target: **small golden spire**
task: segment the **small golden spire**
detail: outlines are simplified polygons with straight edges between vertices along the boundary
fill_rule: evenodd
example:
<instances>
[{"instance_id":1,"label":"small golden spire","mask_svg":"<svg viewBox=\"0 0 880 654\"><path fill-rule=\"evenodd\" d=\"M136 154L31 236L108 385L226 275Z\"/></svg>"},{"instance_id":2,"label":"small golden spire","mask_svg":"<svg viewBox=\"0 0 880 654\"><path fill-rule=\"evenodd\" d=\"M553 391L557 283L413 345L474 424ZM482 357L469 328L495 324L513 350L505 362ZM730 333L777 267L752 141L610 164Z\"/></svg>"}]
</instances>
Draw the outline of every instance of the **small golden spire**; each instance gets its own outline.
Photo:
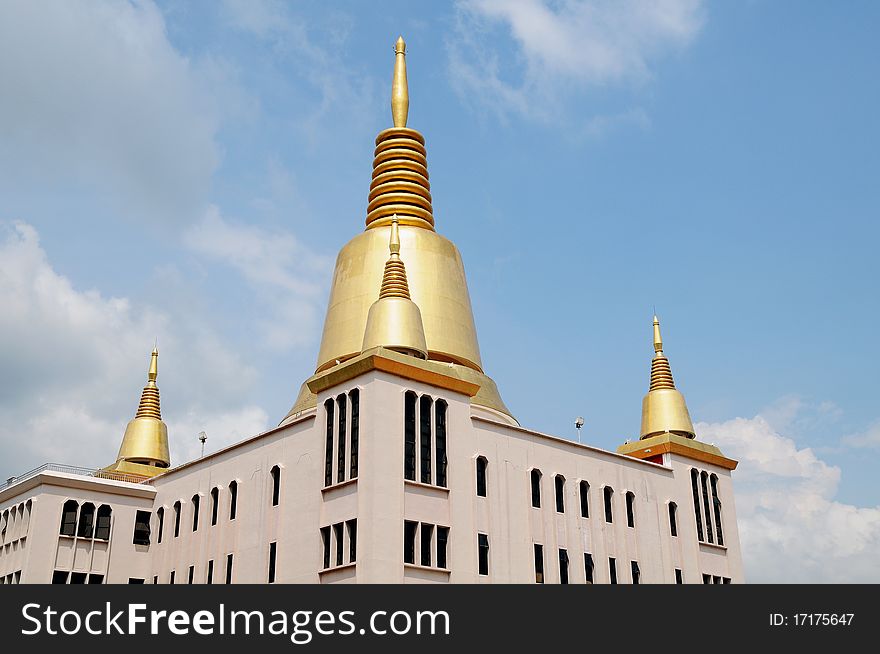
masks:
<instances>
[{"instance_id":1,"label":"small golden spire","mask_svg":"<svg viewBox=\"0 0 880 654\"><path fill-rule=\"evenodd\" d=\"M662 353L663 348L662 345L662 340L660 330L660 325L659 320L656 313L653 318L654 340L654 347L655 353Z\"/></svg>"},{"instance_id":2,"label":"small golden spire","mask_svg":"<svg viewBox=\"0 0 880 654\"><path fill-rule=\"evenodd\" d=\"M651 363L649 391L643 400L641 439L668 432L691 438L695 437L694 428L683 395L676 389L668 359L663 352L663 347L658 316L654 315L653 322L653 345L655 353Z\"/></svg>"},{"instance_id":3,"label":"small golden spire","mask_svg":"<svg viewBox=\"0 0 880 654\"><path fill-rule=\"evenodd\" d=\"M148 382L155 382L157 378L157 370L158 350L155 346L151 354L151 361L148 374Z\"/></svg>"},{"instance_id":4,"label":"small golden spire","mask_svg":"<svg viewBox=\"0 0 880 654\"><path fill-rule=\"evenodd\" d=\"M407 121L409 102L405 57L406 45L401 35L395 43L395 62L392 85L392 93L391 102L393 122L395 127L406 127Z\"/></svg>"}]
</instances>

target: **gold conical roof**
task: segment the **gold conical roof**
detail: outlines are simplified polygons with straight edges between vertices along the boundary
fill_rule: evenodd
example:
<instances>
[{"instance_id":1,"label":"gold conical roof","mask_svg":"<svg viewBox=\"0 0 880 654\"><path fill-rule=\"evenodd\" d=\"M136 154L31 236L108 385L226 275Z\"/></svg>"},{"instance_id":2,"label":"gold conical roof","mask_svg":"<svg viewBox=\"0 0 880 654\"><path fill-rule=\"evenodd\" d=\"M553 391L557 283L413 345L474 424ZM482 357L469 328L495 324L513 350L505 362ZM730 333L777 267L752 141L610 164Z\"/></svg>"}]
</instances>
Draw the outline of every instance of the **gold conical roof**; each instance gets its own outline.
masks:
<instances>
[{"instance_id":1,"label":"gold conical roof","mask_svg":"<svg viewBox=\"0 0 880 654\"><path fill-rule=\"evenodd\" d=\"M652 361L649 391L643 400L640 440L664 433L671 433L690 438L696 437L693 426L683 395L676 389L668 360L664 353L659 320L655 314L653 321L653 336L655 355Z\"/></svg>"}]
</instances>

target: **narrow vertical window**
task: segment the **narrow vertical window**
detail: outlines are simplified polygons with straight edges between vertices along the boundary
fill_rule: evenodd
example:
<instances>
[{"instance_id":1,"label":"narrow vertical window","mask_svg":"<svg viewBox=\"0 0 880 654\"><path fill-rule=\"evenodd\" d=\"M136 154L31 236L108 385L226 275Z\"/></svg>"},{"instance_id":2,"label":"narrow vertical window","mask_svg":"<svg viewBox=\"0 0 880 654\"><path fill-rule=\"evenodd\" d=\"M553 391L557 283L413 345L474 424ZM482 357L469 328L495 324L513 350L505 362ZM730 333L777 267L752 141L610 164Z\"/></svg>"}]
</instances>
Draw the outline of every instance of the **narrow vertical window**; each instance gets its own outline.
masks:
<instances>
[{"instance_id":1,"label":"narrow vertical window","mask_svg":"<svg viewBox=\"0 0 880 654\"><path fill-rule=\"evenodd\" d=\"M95 532L95 538L102 540L109 540L110 536L112 510L109 505L104 504L98 508Z\"/></svg>"},{"instance_id":2,"label":"narrow vertical window","mask_svg":"<svg viewBox=\"0 0 880 654\"><path fill-rule=\"evenodd\" d=\"M138 510L136 513L133 537L133 544L140 545L150 545L150 526L151 512Z\"/></svg>"},{"instance_id":3,"label":"narrow vertical window","mask_svg":"<svg viewBox=\"0 0 880 654\"><path fill-rule=\"evenodd\" d=\"M540 508L541 504L541 480L542 474L540 470L536 469L532 469L530 473L531 493L531 506L535 508Z\"/></svg>"},{"instance_id":4,"label":"narrow vertical window","mask_svg":"<svg viewBox=\"0 0 880 654\"><path fill-rule=\"evenodd\" d=\"M434 525L426 523L421 523L421 545L420 564L424 566L432 566L432 546Z\"/></svg>"},{"instance_id":5,"label":"narrow vertical window","mask_svg":"<svg viewBox=\"0 0 880 654\"><path fill-rule=\"evenodd\" d=\"M60 535L70 536L74 536L76 532L76 528L78 504L75 500L69 500L64 503L60 531ZM6 514L8 521L8 512ZM61 583L66 583L66 576L65 581Z\"/></svg>"},{"instance_id":6,"label":"narrow vertical window","mask_svg":"<svg viewBox=\"0 0 880 654\"><path fill-rule=\"evenodd\" d=\"M178 499L173 506L174 510L174 536L175 538L179 537L180 526L181 508L181 503Z\"/></svg>"},{"instance_id":7,"label":"narrow vertical window","mask_svg":"<svg viewBox=\"0 0 880 654\"><path fill-rule=\"evenodd\" d=\"M357 520L353 519L346 522L348 532L349 544L349 562L352 563L356 562L357 550Z\"/></svg>"},{"instance_id":8,"label":"narrow vertical window","mask_svg":"<svg viewBox=\"0 0 880 654\"><path fill-rule=\"evenodd\" d=\"M544 568L543 545L535 543L533 546L534 550L535 579L535 583L542 584L544 583Z\"/></svg>"},{"instance_id":9,"label":"narrow vertical window","mask_svg":"<svg viewBox=\"0 0 880 654\"><path fill-rule=\"evenodd\" d=\"M233 577L233 554L229 553L227 556L226 565L226 575L225 582L227 585L232 583Z\"/></svg>"},{"instance_id":10,"label":"narrow vertical window","mask_svg":"<svg viewBox=\"0 0 880 654\"><path fill-rule=\"evenodd\" d=\"M590 487L588 481L582 480L579 485L580 495L580 507L581 517L585 518L589 518L589 489Z\"/></svg>"},{"instance_id":11,"label":"narrow vertical window","mask_svg":"<svg viewBox=\"0 0 880 654\"><path fill-rule=\"evenodd\" d=\"M404 563L415 564L415 546L416 534L418 523L411 521L405 521L404 526Z\"/></svg>"},{"instance_id":12,"label":"narrow vertical window","mask_svg":"<svg viewBox=\"0 0 880 654\"><path fill-rule=\"evenodd\" d=\"M349 399L351 406L351 424L350 447L351 451L350 460L350 478L356 478L358 474L359 438L359 389L353 389L349 394Z\"/></svg>"},{"instance_id":13,"label":"narrow vertical window","mask_svg":"<svg viewBox=\"0 0 880 654\"><path fill-rule=\"evenodd\" d=\"M703 504L707 538L709 543L714 543L715 541L712 526L711 510L707 485L707 474L704 470L700 475L700 481L702 492Z\"/></svg>"},{"instance_id":14,"label":"narrow vertical window","mask_svg":"<svg viewBox=\"0 0 880 654\"><path fill-rule=\"evenodd\" d=\"M192 585L194 581L194 565L190 565L188 571L188 584Z\"/></svg>"},{"instance_id":15,"label":"narrow vertical window","mask_svg":"<svg viewBox=\"0 0 880 654\"><path fill-rule=\"evenodd\" d=\"M629 491L625 494L626 502L627 524L629 528L634 528L634 506L635 496L633 492Z\"/></svg>"},{"instance_id":16,"label":"narrow vertical window","mask_svg":"<svg viewBox=\"0 0 880 654\"><path fill-rule=\"evenodd\" d=\"M670 529L670 533L672 537L677 537L677 504L674 502L669 502L668 508Z\"/></svg>"},{"instance_id":17,"label":"narrow vertical window","mask_svg":"<svg viewBox=\"0 0 880 654\"><path fill-rule=\"evenodd\" d=\"M606 523L613 523L613 488L606 486L603 489L605 519Z\"/></svg>"},{"instance_id":18,"label":"narrow vertical window","mask_svg":"<svg viewBox=\"0 0 880 654\"><path fill-rule=\"evenodd\" d=\"M93 533L95 506L91 503L84 503L80 509L80 513L77 534L78 538L91 538Z\"/></svg>"},{"instance_id":19,"label":"narrow vertical window","mask_svg":"<svg viewBox=\"0 0 880 654\"><path fill-rule=\"evenodd\" d=\"M435 434L436 466L436 482L438 486L447 487L447 462L447 403L443 400L438 400L435 405Z\"/></svg>"},{"instance_id":20,"label":"narrow vertical window","mask_svg":"<svg viewBox=\"0 0 880 654\"><path fill-rule=\"evenodd\" d=\"M192 497L193 514L192 529L193 533L198 530L200 509L200 496L197 494Z\"/></svg>"},{"instance_id":21,"label":"narrow vertical window","mask_svg":"<svg viewBox=\"0 0 880 654\"><path fill-rule=\"evenodd\" d=\"M165 511L164 507L161 507L157 510L158 526L157 543L161 543L163 538L164 526Z\"/></svg>"},{"instance_id":22,"label":"narrow vertical window","mask_svg":"<svg viewBox=\"0 0 880 654\"><path fill-rule=\"evenodd\" d=\"M560 584L569 584L569 578L568 574L569 570L569 562L567 550L560 548L558 553L559 555L559 562Z\"/></svg>"},{"instance_id":23,"label":"narrow vertical window","mask_svg":"<svg viewBox=\"0 0 880 654\"><path fill-rule=\"evenodd\" d=\"M694 507L698 539L700 541L704 541L703 525L701 517L701 511L699 498L698 481L698 473L696 469L691 469L691 481Z\"/></svg>"},{"instance_id":24,"label":"narrow vertical window","mask_svg":"<svg viewBox=\"0 0 880 654\"><path fill-rule=\"evenodd\" d=\"M169 580L169 584L172 584L172 586L175 582L175 575L176 573L173 569L170 573Z\"/></svg>"},{"instance_id":25,"label":"narrow vertical window","mask_svg":"<svg viewBox=\"0 0 880 654\"><path fill-rule=\"evenodd\" d=\"M275 583L276 577L276 564L277 546L277 542L271 542L269 545L269 556L268 579L269 584Z\"/></svg>"},{"instance_id":26,"label":"narrow vertical window","mask_svg":"<svg viewBox=\"0 0 880 654\"><path fill-rule=\"evenodd\" d=\"M717 474L711 474L710 481L713 506L714 510L715 524L718 545L723 545L723 538L721 514L721 502L718 496L717 484L718 480Z\"/></svg>"},{"instance_id":27,"label":"narrow vertical window","mask_svg":"<svg viewBox=\"0 0 880 654\"><path fill-rule=\"evenodd\" d=\"M238 486L237 481L233 480L229 485L230 495L230 508L229 519L233 521L236 517L237 511L237 502Z\"/></svg>"},{"instance_id":28,"label":"narrow vertical window","mask_svg":"<svg viewBox=\"0 0 880 654\"><path fill-rule=\"evenodd\" d=\"M480 455L476 460L476 494L480 497L487 497L487 468L488 462L486 458Z\"/></svg>"},{"instance_id":29,"label":"narrow vertical window","mask_svg":"<svg viewBox=\"0 0 880 654\"><path fill-rule=\"evenodd\" d=\"M437 526L437 568L447 568L447 549L449 534L449 527Z\"/></svg>"},{"instance_id":30,"label":"narrow vertical window","mask_svg":"<svg viewBox=\"0 0 880 654\"><path fill-rule=\"evenodd\" d=\"M616 559L610 556L609 561L609 580L611 584L618 584L617 580Z\"/></svg>"},{"instance_id":31,"label":"narrow vertical window","mask_svg":"<svg viewBox=\"0 0 880 654\"><path fill-rule=\"evenodd\" d=\"M707 574L703 573L705 574L702 574L703 584L711 584L711 575Z\"/></svg>"},{"instance_id":32,"label":"narrow vertical window","mask_svg":"<svg viewBox=\"0 0 880 654\"><path fill-rule=\"evenodd\" d=\"M333 441L334 419L334 402L332 398L324 403L326 415L326 433L325 456L325 465L324 486L330 486L333 482Z\"/></svg>"},{"instance_id":33,"label":"narrow vertical window","mask_svg":"<svg viewBox=\"0 0 880 654\"><path fill-rule=\"evenodd\" d=\"M159 579L158 575L155 575L153 578L153 583L154 585L158 585L159 583Z\"/></svg>"},{"instance_id":34,"label":"narrow vertical window","mask_svg":"<svg viewBox=\"0 0 880 654\"><path fill-rule=\"evenodd\" d=\"M556 475L554 480L555 490L556 511L559 513L564 513L565 509L564 502L564 498L565 478L561 475Z\"/></svg>"},{"instance_id":35,"label":"narrow vertical window","mask_svg":"<svg viewBox=\"0 0 880 654\"><path fill-rule=\"evenodd\" d=\"M215 486L211 491L211 525L214 526L217 524L218 518L219 494L219 489Z\"/></svg>"},{"instance_id":36,"label":"narrow vertical window","mask_svg":"<svg viewBox=\"0 0 880 654\"><path fill-rule=\"evenodd\" d=\"M675 570L675 583L680 585L683 584L683 577L682 570L677 568Z\"/></svg>"},{"instance_id":37,"label":"narrow vertical window","mask_svg":"<svg viewBox=\"0 0 880 654\"><path fill-rule=\"evenodd\" d=\"M214 583L213 582L214 560L209 560L207 565L206 584L210 585Z\"/></svg>"},{"instance_id":38,"label":"narrow vertical window","mask_svg":"<svg viewBox=\"0 0 880 654\"><path fill-rule=\"evenodd\" d=\"M594 583L594 563L593 558L591 553L584 553L585 577L585 582L589 584Z\"/></svg>"},{"instance_id":39,"label":"narrow vertical window","mask_svg":"<svg viewBox=\"0 0 880 654\"><path fill-rule=\"evenodd\" d=\"M330 567L331 543L331 537L330 526L320 528L322 540L323 550L323 568L326 569Z\"/></svg>"},{"instance_id":40,"label":"narrow vertical window","mask_svg":"<svg viewBox=\"0 0 880 654\"><path fill-rule=\"evenodd\" d=\"M339 566L343 565L344 559L344 555L343 542L344 536L343 523L336 523L333 527L335 543L336 562L335 565Z\"/></svg>"},{"instance_id":41,"label":"narrow vertical window","mask_svg":"<svg viewBox=\"0 0 880 654\"><path fill-rule=\"evenodd\" d=\"M404 465L405 479L415 481L416 477L416 407L417 397L414 392L408 391L405 395L404 428L405 434Z\"/></svg>"},{"instance_id":42,"label":"narrow vertical window","mask_svg":"<svg viewBox=\"0 0 880 654\"><path fill-rule=\"evenodd\" d=\"M346 464L346 405L347 397L344 393L337 396L338 418L338 438L337 467L337 483L345 482Z\"/></svg>"},{"instance_id":43,"label":"narrow vertical window","mask_svg":"<svg viewBox=\"0 0 880 654\"><path fill-rule=\"evenodd\" d=\"M281 471L280 466L276 465L271 469L272 491L272 506L278 506L280 499L280 493Z\"/></svg>"},{"instance_id":44,"label":"narrow vertical window","mask_svg":"<svg viewBox=\"0 0 880 654\"><path fill-rule=\"evenodd\" d=\"M420 399L420 459L421 469L420 479L421 483L432 484L432 462L431 443L432 439L431 428L431 410L433 402L429 396L423 395Z\"/></svg>"},{"instance_id":45,"label":"narrow vertical window","mask_svg":"<svg viewBox=\"0 0 880 654\"><path fill-rule=\"evenodd\" d=\"M640 584L640 569L637 561L631 561L631 565L632 583L636 585Z\"/></svg>"},{"instance_id":46,"label":"narrow vertical window","mask_svg":"<svg viewBox=\"0 0 880 654\"><path fill-rule=\"evenodd\" d=\"M489 542L487 534L479 533L478 536L478 570L479 574L484 576L489 574Z\"/></svg>"}]
</instances>

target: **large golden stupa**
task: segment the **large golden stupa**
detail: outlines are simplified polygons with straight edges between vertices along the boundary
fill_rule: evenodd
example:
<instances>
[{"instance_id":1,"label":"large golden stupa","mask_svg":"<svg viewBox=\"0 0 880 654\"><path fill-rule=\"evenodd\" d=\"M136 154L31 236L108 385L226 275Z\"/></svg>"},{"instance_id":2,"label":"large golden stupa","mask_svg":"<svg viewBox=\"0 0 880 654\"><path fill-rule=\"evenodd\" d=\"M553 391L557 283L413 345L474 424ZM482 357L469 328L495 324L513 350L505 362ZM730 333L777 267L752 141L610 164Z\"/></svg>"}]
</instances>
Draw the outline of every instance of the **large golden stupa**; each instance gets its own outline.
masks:
<instances>
[{"instance_id":1,"label":"large golden stupa","mask_svg":"<svg viewBox=\"0 0 880 654\"><path fill-rule=\"evenodd\" d=\"M435 231L424 137L417 131L406 126L409 103L405 58L405 43L400 37L396 43L391 105L394 126L381 132L377 136L364 230L342 248L336 262L315 375L304 383L297 399L285 420L315 406L316 398L308 385L343 362L361 353L368 316L382 282L393 220L398 220L400 247L406 254L406 266L411 298L421 312L429 364L442 365L445 372L480 387L471 403L495 413L501 420L517 423L503 402L494 382L484 373L462 259L455 245Z\"/></svg>"}]
</instances>

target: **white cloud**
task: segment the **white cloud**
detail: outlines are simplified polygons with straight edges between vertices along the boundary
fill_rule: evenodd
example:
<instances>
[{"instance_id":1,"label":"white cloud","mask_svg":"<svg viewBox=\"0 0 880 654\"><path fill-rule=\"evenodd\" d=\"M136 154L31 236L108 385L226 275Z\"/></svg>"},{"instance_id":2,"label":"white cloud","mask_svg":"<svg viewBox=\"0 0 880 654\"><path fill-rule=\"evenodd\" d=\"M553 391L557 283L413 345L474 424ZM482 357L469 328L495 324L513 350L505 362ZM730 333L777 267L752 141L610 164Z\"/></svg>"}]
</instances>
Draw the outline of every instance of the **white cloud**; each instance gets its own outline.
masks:
<instances>
[{"instance_id":1,"label":"white cloud","mask_svg":"<svg viewBox=\"0 0 880 654\"><path fill-rule=\"evenodd\" d=\"M311 343L317 335L324 306L327 282L332 262L330 258L315 254L296 239L291 233L283 231L269 231L256 226L232 222L225 219L216 207L210 207L200 222L188 230L184 238L186 244L195 252L232 266L250 283L266 311L267 318L258 321L261 327L263 344L273 349L282 350Z\"/></svg>"},{"instance_id":2,"label":"white cloud","mask_svg":"<svg viewBox=\"0 0 880 654\"><path fill-rule=\"evenodd\" d=\"M453 83L464 101L489 108L503 116L511 112L550 121L558 116L560 103L569 92L623 82L641 82L650 77L652 61L691 42L702 27L704 16L701 0L659 0L651 3L638 0L568 0L561 2L542 0L459 0L456 6L457 27L449 46L450 68ZM507 31L515 44L513 60L491 46L492 38L499 25Z\"/></svg>"},{"instance_id":3,"label":"white cloud","mask_svg":"<svg viewBox=\"0 0 880 654\"><path fill-rule=\"evenodd\" d=\"M734 475L736 507L747 581L773 583L796 582L879 582L880 578L877 556L880 551L880 507L859 507L834 500L842 470L823 462L811 448L799 448L794 440L777 431L765 417L760 415L750 419L739 418L721 423L696 425L701 439L718 445L726 455L741 461ZM796 414L790 413L788 420L794 419Z\"/></svg>"},{"instance_id":4,"label":"white cloud","mask_svg":"<svg viewBox=\"0 0 880 654\"><path fill-rule=\"evenodd\" d=\"M0 3L0 85L5 99L0 104L0 187L20 191L22 186L59 193L85 190L96 197L107 199L120 217L174 222L197 215L220 157L214 138L219 120L207 84L217 85L222 69L213 61L203 75L169 43L161 11L149 0L77 3L12 0Z\"/></svg>"},{"instance_id":5,"label":"white cloud","mask_svg":"<svg viewBox=\"0 0 880 654\"><path fill-rule=\"evenodd\" d=\"M256 380L256 372L226 348L216 334L194 315L177 316L122 298L105 298L96 290L81 291L54 270L41 247L36 231L26 223L0 224L0 332L0 477L4 478L49 460L88 466L112 464L127 422L133 416L146 376L150 348L158 336L160 348L159 384L162 394L163 416L168 424L173 459L179 463L183 453L190 454L189 440L194 440L198 425L211 425L216 444L245 433L256 433L266 428L267 414L246 399Z\"/></svg>"},{"instance_id":6,"label":"white cloud","mask_svg":"<svg viewBox=\"0 0 880 654\"><path fill-rule=\"evenodd\" d=\"M867 448L880 449L880 421L876 421L868 427L865 431L847 436L842 439L842 444L848 446L858 448Z\"/></svg>"}]
</instances>

